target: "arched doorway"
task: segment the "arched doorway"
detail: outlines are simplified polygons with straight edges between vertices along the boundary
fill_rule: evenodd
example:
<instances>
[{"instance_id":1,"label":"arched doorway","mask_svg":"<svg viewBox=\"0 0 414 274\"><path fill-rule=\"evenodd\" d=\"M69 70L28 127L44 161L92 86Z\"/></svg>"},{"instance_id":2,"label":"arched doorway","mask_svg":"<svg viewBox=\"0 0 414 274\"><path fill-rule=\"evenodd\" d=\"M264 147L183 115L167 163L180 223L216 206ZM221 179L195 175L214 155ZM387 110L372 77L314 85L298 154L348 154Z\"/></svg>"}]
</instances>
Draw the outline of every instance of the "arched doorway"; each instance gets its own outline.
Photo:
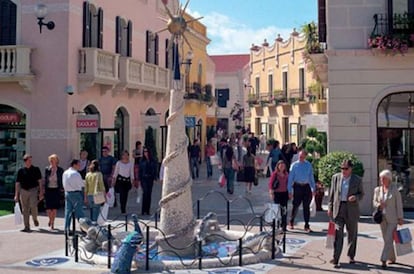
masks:
<instances>
[{"instance_id":1,"label":"arched doorway","mask_svg":"<svg viewBox=\"0 0 414 274\"><path fill-rule=\"evenodd\" d=\"M88 153L88 158L89 160L96 159L98 158L101 147L98 135L98 132L94 131L88 132L81 132L80 135L80 150L86 150ZM93 105L88 105L83 109L83 113L86 115L98 115L98 118L100 114L97 108Z\"/></svg>"},{"instance_id":2,"label":"arched doorway","mask_svg":"<svg viewBox=\"0 0 414 274\"><path fill-rule=\"evenodd\" d=\"M117 109L114 123L114 127L119 130L119 137L118 135L119 141L118 139L119 147L119 151L121 151L129 148L129 114L127 110L123 107L121 107Z\"/></svg>"},{"instance_id":3,"label":"arched doorway","mask_svg":"<svg viewBox=\"0 0 414 274\"><path fill-rule=\"evenodd\" d=\"M391 94L382 99L377 110L377 143L378 165L378 171L388 169L392 171L394 180L398 186L402 197L404 208L409 209L414 209L414 91Z\"/></svg>"},{"instance_id":4,"label":"arched doorway","mask_svg":"<svg viewBox=\"0 0 414 274\"><path fill-rule=\"evenodd\" d=\"M153 108L149 108L145 113L144 117L143 118L143 123L145 130L145 137L144 144L150 151L153 157L154 157L158 160L163 160L159 158L160 154L158 149L159 145L159 137L158 130L160 127L160 123L158 115L161 114L156 112Z\"/></svg>"},{"instance_id":5,"label":"arched doorway","mask_svg":"<svg viewBox=\"0 0 414 274\"><path fill-rule=\"evenodd\" d=\"M22 158L26 151L26 115L21 111L11 106L3 104L0 104L0 197L9 197L14 195L14 190L17 172L23 165Z\"/></svg>"}]
</instances>

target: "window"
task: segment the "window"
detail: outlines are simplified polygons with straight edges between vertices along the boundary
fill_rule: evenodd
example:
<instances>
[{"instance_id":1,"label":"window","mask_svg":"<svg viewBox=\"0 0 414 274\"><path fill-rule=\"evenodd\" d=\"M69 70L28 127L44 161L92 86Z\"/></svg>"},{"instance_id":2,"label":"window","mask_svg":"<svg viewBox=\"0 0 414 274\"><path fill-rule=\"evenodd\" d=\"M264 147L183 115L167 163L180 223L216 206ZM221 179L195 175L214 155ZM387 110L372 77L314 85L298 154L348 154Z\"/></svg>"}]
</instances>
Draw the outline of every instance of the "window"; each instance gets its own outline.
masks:
<instances>
[{"instance_id":1,"label":"window","mask_svg":"<svg viewBox=\"0 0 414 274\"><path fill-rule=\"evenodd\" d=\"M198 65L198 74L197 76L198 82L201 86L202 81L203 69L203 67L201 63Z\"/></svg>"},{"instance_id":2,"label":"window","mask_svg":"<svg viewBox=\"0 0 414 274\"><path fill-rule=\"evenodd\" d=\"M269 96L272 96L273 94L273 74L269 74L268 77L268 92Z\"/></svg>"},{"instance_id":3,"label":"window","mask_svg":"<svg viewBox=\"0 0 414 274\"><path fill-rule=\"evenodd\" d=\"M302 100L304 98L305 90L305 77L304 68L299 68L299 95Z\"/></svg>"},{"instance_id":4,"label":"window","mask_svg":"<svg viewBox=\"0 0 414 274\"><path fill-rule=\"evenodd\" d=\"M95 9L97 8L88 2L85 1L83 4L83 47L103 48L103 12L102 8Z\"/></svg>"},{"instance_id":5,"label":"window","mask_svg":"<svg viewBox=\"0 0 414 274\"><path fill-rule=\"evenodd\" d=\"M124 19L117 15L116 20L116 53L118 53L122 56L132 57L132 22L129 20L127 23L125 19Z\"/></svg>"},{"instance_id":6,"label":"window","mask_svg":"<svg viewBox=\"0 0 414 274\"><path fill-rule=\"evenodd\" d=\"M282 118L283 134L283 143L289 142L289 138L290 134L289 129L289 119L288 117L284 117Z\"/></svg>"},{"instance_id":7,"label":"window","mask_svg":"<svg viewBox=\"0 0 414 274\"><path fill-rule=\"evenodd\" d=\"M16 24L17 8L16 4L9 0L0 0L0 45L16 45Z\"/></svg>"},{"instance_id":8,"label":"window","mask_svg":"<svg viewBox=\"0 0 414 274\"><path fill-rule=\"evenodd\" d=\"M149 63L153 64L158 65L159 60L158 58L158 54L159 38L158 34L154 34L153 32L149 31L147 31L146 34L146 62Z\"/></svg>"},{"instance_id":9,"label":"window","mask_svg":"<svg viewBox=\"0 0 414 274\"><path fill-rule=\"evenodd\" d=\"M255 83L256 95L259 96L260 92L260 77L256 77L255 79Z\"/></svg>"},{"instance_id":10,"label":"window","mask_svg":"<svg viewBox=\"0 0 414 274\"><path fill-rule=\"evenodd\" d=\"M287 98L288 96L288 72L286 71L285 70L282 74L282 85L284 97Z\"/></svg>"},{"instance_id":11,"label":"window","mask_svg":"<svg viewBox=\"0 0 414 274\"><path fill-rule=\"evenodd\" d=\"M218 107L225 108L227 107L227 102L229 99L229 89L216 89L216 93L217 103Z\"/></svg>"},{"instance_id":12,"label":"window","mask_svg":"<svg viewBox=\"0 0 414 274\"><path fill-rule=\"evenodd\" d=\"M318 0L318 34L319 42L324 43L326 43L326 0Z\"/></svg>"}]
</instances>

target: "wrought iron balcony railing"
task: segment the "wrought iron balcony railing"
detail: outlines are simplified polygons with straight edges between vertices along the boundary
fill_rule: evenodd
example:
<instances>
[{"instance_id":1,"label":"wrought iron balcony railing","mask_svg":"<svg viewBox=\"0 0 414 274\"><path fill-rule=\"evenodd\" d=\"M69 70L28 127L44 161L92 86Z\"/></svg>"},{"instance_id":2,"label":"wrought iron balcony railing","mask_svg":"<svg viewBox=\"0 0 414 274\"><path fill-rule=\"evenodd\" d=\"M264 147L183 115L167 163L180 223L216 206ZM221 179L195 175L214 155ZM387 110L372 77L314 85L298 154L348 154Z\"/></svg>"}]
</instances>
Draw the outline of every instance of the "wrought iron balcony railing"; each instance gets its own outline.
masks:
<instances>
[{"instance_id":1,"label":"wrought iron balcony railing","mask_svg":"<svg viewBox=\"0 0 414 274\"><path fill-rule=\"evenodd\" d=\"M391 19L387 14L376 14L373 16L375 25L371 34L371 37L382 36L388 36L395 37L400 39L404 39L409 42L410 42L409 46L413 46L413 42L410 40L414 34L414 14L405 13L403 14L393 14Z\"/></svg>"}]
</instances>

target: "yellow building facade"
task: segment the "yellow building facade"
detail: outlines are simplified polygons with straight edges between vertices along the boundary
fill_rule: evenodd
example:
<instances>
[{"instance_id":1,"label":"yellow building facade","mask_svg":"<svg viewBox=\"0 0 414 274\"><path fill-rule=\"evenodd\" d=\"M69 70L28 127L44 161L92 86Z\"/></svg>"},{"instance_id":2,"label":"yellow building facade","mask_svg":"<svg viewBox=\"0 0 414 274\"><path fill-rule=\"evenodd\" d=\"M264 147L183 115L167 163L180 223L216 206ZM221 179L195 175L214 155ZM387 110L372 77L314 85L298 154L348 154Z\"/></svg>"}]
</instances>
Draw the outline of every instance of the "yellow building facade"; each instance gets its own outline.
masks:
<instances>
[{"instance_id":1,"label":"yellow building facade","mask_svg":"<svg viewBox=\"0 0 414 274\"><path fill-rule=\"evenodd\" d=\"M185 35L190 45L184 42L182 48L181 57L184 63L188 62L189 52L192 56L191 61L191 66L186 68L183 67L185 76L185 101L184 114L186 121L186 131L190 142L193 143L194 139L199 139L202 152L204 156L204 149L206 141L206 131L208 119L207 118L207 112L208 106L212 104L213 98L213 92L212 83L206 83L207 76L209 63L207 52L207 46L210 41L207 37L207 30L205 26L198 21L190 21L195 18L187 14L184 14L185 21L189 21Z\"/></svg>"},{"instance_id":2,"label":"yellow building facade","mask_svg":"<svg viewBox=\"0 0 414 274\"><path fill-rule=\"evenodd\" d=\"M282 143L293 142L300 143L305 134L306 128L315 127L320 131L327 131L327 123L326 92L314 76L312 66L307 62L306 45L306 36L293 31L288 40L284 40L279 36L272 46L265 40L261 46L253 45L250 50L250 83L245 84L250 111L250 130L259 136L262 132L266 134L268 138L274 138Z\"/></svg>"}]
</instances>

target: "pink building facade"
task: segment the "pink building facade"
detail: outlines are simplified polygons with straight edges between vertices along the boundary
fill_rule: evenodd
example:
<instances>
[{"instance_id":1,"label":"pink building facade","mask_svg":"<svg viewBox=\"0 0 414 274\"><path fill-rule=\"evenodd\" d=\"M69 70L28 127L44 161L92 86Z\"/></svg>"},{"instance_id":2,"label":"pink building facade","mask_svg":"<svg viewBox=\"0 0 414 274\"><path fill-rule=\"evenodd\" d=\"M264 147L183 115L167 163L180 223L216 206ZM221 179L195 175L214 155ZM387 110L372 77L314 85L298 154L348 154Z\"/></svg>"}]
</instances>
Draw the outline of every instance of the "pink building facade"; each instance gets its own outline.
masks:
<instances>
[{"instance_id":1,"label":"pink building facade","mask_svg":"<svg viewBox=\"0 0 414 274\"><path fill-rule=\"evenodd\" d=\"M101 146L108 144L114 157L125 149L132 151L138 139L144 144L145 130L152 129L159 160L164 156L166 135L165 120L168 114L172 56L167 49L170 37L167 31L156 33L167 25L160 17L167 18L161 0L84 1L78 0L46 0L41 2L47 6L48 13L43 20L55 22L55 28L51 31L44 25L40 34L35 11L38 0L0 0L0 23L2 27L0 31L0 195L13 192L16 171L23 163L21 159L25 152L33 155L34 164L42 169L48 164L47 156L53 153L59 154L62 167L66 168L70 159L79 156L80 149L87 149L91 159L100 157ZM178 9L178 1L169 0L168 4L172 10Z\"/></svg>"}]
</instances>

